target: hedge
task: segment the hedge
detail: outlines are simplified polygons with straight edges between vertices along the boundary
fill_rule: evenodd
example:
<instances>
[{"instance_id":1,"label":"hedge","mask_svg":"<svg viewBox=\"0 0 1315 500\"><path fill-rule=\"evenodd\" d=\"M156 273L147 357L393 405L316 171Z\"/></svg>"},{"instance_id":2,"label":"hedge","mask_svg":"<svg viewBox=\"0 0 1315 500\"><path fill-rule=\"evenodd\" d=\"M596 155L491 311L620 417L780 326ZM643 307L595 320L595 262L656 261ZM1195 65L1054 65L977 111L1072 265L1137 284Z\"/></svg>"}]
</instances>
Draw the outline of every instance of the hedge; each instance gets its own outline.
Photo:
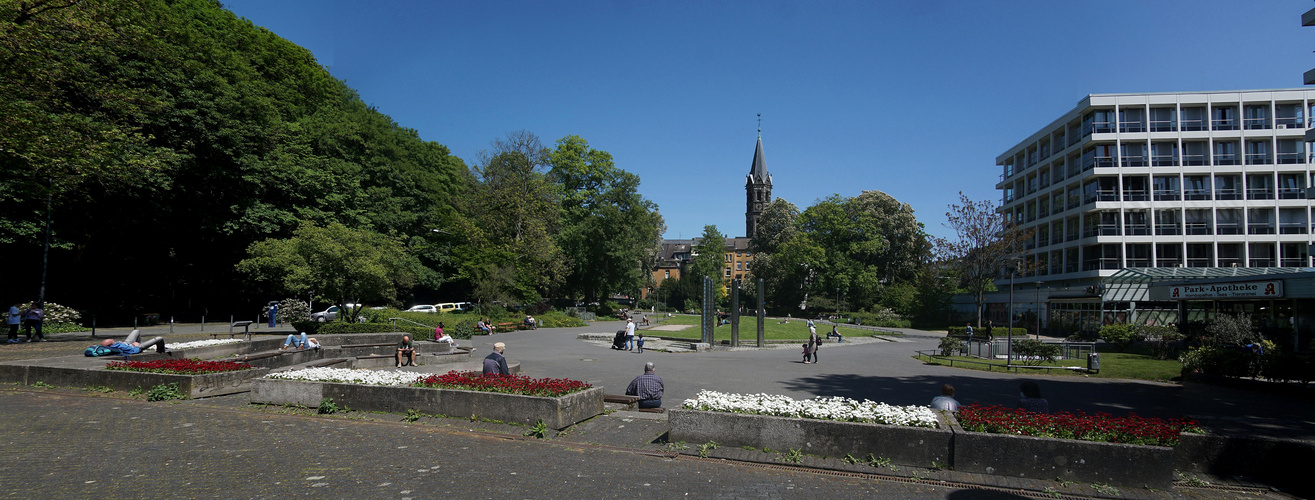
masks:
<instances>
[{"instance_id":1,"label":"hedge","mask_svg":"<svg viewBox=\"0 0 1315 500\"><path fill-rule=\"evenodd\" d=\"M948 335L962 336L967 337L966 327L962 326L951 326L947 328ZM1005 327L992 327L991 336L997 338L1009 336L1009 328ZM986 329L974 327L974 338L986 338ZM1019 335L1026 336L1028 333L1026 328L1014 327L1014 335Z\"/></svg>"}]
</instances>

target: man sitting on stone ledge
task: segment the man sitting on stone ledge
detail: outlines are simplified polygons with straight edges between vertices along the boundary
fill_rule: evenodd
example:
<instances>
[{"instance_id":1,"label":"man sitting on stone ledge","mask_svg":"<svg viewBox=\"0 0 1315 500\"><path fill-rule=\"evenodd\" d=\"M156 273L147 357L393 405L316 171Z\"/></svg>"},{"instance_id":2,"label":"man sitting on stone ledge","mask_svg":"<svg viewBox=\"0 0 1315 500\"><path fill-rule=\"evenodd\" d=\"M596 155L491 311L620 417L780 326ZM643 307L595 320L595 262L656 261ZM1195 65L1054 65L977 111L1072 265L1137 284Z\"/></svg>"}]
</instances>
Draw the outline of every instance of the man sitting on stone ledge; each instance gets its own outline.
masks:
<instances>
[{"instance_id":1,"label":"man sitting on stone ledge","mask_svg":"<svg viewBox=\"0 0 1315 500\"><path fill-rule=\"evenodd\" d=\"M159 353L165 353L170 351L166 347L163 337L158 336L145 342L139 342L140 334L139 330L134 330L121 342L116 342L112 339L106 339L102 341L100 345L116 351L127 359L129 355L141 353L145 349L154 346Z\"/></svg>"},{"instance_id":2,"label":"man sitting on stone ledge","mask_svg":"<svg viewBox=\"0 0 1315 500\"><path fill-rule=\"evenodd\" d=\"M482 365L483 375L510 375L509 367L503 353L505 352L505 344L502 342L496 342L493 347L493 351L483 360Z\"/></svg>"},{"instance_id":3,"label":"man sitting on stone ledge","mask_svg":"<svg viewBox=\"0 0 1315 500\"><path fill-rule=\"evenodd\" d=\"M661 400L664 390L663 380L655 374L655 365L651 361L645 364L644 374L634 379L627 388L625 394L639 397L638 408L644 409L661 407Z\"/></svg>"}]
</instances>

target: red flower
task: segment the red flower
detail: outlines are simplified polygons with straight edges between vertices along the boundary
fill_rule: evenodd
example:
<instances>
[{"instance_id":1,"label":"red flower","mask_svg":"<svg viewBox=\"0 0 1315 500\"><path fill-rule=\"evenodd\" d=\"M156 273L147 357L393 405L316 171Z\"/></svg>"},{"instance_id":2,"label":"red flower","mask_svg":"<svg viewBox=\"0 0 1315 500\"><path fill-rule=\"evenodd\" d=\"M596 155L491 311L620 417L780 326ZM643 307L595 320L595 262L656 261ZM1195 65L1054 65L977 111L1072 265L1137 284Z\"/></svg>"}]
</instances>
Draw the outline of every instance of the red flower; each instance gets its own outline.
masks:
<instances>
[{"instance_id":1,"label":"red flower","mask_svg":"<svg viewBox=\"0 0 1315 500\"><path fill-rule=\"evenodd\" d=\"M445 374L429 376L414 383L416 387L444 388L549 397L557 397L593 387L585 382L567 379L533 379L523 375L494 375L484 376L477 372L459 372L453 371Z\"/></svg>"},{"instance_id":2,"label":"red flower","mask_svg":"<svg viewBox=\"0 0 1315 500\"><path fill-rule=\"evenodd\" d=\"M1024 410L996 405L980 405L975 403L961 408L958 420L963 428L970 431L1107 442L1164 446L1172 446L1178 444L1180 432L1199 432L1196 422L1189 419L1165 419L1140 417L1133 413L1123 417L1116 417L1106 413L1088 415L1083 412L1072 413L1060 412L1051 414L1035 413Z\"/></svg>"},{"instance_id":3,"label":"red flower","mask_svg":"<svg viewBox=\"0 0 1315 500\"><path fill-rule=\"evenodd\" d=\"M136 371L143 372L193 375L211 373L246 370L254 367L246 363L227 361L204 361L197 359L170 359L168 360L139 361L110 362L105 367L110 370Z\"/></svg>"}]
</instances>

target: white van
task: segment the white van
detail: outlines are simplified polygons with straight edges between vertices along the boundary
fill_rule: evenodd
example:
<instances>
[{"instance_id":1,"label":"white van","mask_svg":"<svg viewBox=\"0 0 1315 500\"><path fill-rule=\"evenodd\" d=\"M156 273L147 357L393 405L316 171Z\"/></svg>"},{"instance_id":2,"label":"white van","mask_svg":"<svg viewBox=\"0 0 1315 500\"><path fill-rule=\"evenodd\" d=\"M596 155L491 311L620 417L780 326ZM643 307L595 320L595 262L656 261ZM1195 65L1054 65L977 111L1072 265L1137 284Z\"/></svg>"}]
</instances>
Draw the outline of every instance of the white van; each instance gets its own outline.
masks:
<instances>
[{"instance_id":1,"label":"white van","mask_svg":"<svg viewBox=\"0 0 1315 500\"><path fill-rule=\"evenodd\" d=\"M456 304L458 309L463 312L468 312L474 310L474 304L470 302L460 302Z\"/></svg>"}]
</instances>

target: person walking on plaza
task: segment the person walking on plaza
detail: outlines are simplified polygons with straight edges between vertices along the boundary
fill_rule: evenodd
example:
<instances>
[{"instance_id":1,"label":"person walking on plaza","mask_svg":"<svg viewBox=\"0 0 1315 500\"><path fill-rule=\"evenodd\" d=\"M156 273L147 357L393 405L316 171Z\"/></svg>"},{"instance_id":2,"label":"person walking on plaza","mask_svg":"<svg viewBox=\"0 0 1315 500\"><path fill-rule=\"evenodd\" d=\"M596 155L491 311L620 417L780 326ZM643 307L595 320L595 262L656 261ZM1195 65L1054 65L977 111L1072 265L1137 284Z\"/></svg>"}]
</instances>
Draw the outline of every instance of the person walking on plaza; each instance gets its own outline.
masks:
<instances>
[{"instance_id":1,"label":"person walking on plaza","mask_svg":"<svg viewBox=\"0 0 1315 500\"><path fill-rule=\"evenodd\" d=\"M819 363L818 354L823 339L817 334L815 327L810 327L810 334L809 343L811 347L812 357L813 364Z\"/></svg>"},{"instance_id":2,"label":"person walking on plaza","mask_svg":"<svg viewBox=\"0 0 1315 500\"><path fill-rule=\"evenodd\" d=\"M637 335L636 344L638 354L639 353L643 353L644 342L644 338L642 333Z\"/></svg>"},{"instance_id":3,"label":"person walking on plaza","mask_svg":"<svg viewBox=\"0 0 1315 500\"><path fill-rule=\"evenodd\" d=\"M25 322L25 333L28 342L42 341L46 341L42 331L42 326L44 315L43 309L39 306L34 305L33 307L27 310L24 316ZM35 326L36 339L33 338L32 331Z\"/></svg>"},{"instance_id":4,"label":"person walking on plaza","mask_svg":"<svg viewBox=\"0 0 1315 500\"><path fill-rule=\"evenodd\" d=\"M8 314L6 319L6 323L8 330L8 337L6 341L8 343L19 343L18 337L18 331L22 315L18 304L13 304L8 310Z\"/></svg>"},{"instance_id":5,"label":"person walking on plaza","mask_svg":"<svg viewBox=\"0 0 1315 500\"><path fill-rule=\"evenodd\" d=\"M992 320L988 319L986 325L984 329L984 335L985 341L990 342L993 338L993 324Z\"/></svg>"},{"instance_id":6,"label":"person walking on plaza","mask_svg":"<svg viewBox=\"0 0 1315 500\"><path fill-rule=\"evenodd\" d=\"M625 330L625 338L627 350L634 351L634 338L636 326L632 318L628 318Z\"/></svg>"},{"instance_id":7,"label":"person walking on plaza","mask_svg":"<svg viewBox=\"0 0 1315 500\"><path fill-rule=\"evenodd\" d=\"M645 409L661 407L664 388L663 380L655 374L655 365L651 362L647 362L644 369L644 373L633 380L627 388L625 394L639 397L638 408Z\"/></svg>"},{"instance_id":8,"label":"person walking on plaza","mask_svg":"<svg viewBox=\"0 0 1315 500\"><path fill-rule=\"evenodd\" d=\"M967 340L970 344L974 334L974 330L970 321L966 325L966 329Z\"/></svg>"},{"instance_id":9,"label":"person walking on plaza","mask_svg":"<svg viewBox=\"0 0 1315 500\"><path fill-rule=\"evenodd\" d=\"M509 369L504 355L505 349L505 344L501 342L494 343L494 351L484 358L482 366L483 370L483 375L487 376L492 374L501 375L510 375Z\"/></svg>"},{"instance_id":10,"label":"person walking on plaza","mask_svg":"<svg viewBox=\"0 0 1315 500\"><path fill-rule=\"evenodd\" d=\"M805 343L800 345L803 349L803 364L810 364L812 352L811 347L811 343Z\"/></svg>"}]
</instances>

